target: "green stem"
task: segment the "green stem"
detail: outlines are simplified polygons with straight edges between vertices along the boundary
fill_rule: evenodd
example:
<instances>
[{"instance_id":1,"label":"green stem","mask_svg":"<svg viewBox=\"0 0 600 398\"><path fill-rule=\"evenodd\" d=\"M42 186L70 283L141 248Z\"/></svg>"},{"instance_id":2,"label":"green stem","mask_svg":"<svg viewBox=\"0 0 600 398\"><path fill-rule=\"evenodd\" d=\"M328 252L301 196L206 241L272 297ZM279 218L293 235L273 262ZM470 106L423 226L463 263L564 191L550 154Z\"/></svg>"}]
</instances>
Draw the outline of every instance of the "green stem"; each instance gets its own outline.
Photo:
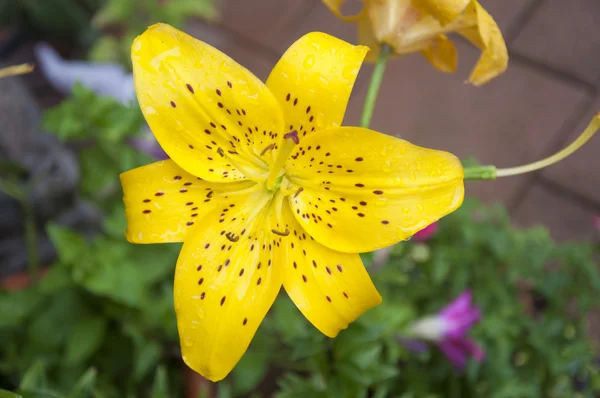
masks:
<instances>
[{"instance_id":1,"label":"green stem","mask_svg":"<svg viewBox=\"0 0 600 398\"><path fill-rule=\"evenodd\" d=\"M381 45L379 54L372 74L365 101L363 108L360 125L364 128L368 128L370 124L379 90L382 82L383 76L391 51L391 47L385 43Z\"/></svg>"},{"instance_id":2,"label":"green stem","mask_svg":"<svg viewBox=\"0 0 600 398\"><path fill-rule=\"evenodd\" d=\"M470 167L464 168L464 180L495 180L497 175L496 171L496 167L491 165L484 166Z\"/></svg>"},{"instance_id":3,"label":"green stem","mask_svg":"<svg viewBox=\"0 0 600 398\"><path fill-rule=\"evenodd\" d=\"M38 251L37 235L35 217L34 211L27 198L21 203L24 214L25 222L25 237L27 250L29 274L33 282L37 281L38 277L39 260Z\"/></svg>"}]
</instances>

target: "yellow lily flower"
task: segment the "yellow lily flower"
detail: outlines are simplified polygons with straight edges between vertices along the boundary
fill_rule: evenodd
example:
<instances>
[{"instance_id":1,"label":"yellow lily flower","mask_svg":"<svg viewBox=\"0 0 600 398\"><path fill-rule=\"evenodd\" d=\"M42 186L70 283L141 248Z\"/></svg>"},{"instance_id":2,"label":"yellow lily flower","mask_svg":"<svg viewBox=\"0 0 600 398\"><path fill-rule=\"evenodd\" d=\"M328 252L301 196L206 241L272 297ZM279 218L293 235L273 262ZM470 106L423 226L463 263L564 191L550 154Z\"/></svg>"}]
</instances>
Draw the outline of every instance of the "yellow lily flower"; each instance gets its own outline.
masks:
<instances>
[{"instance_id":1,"label":"yellow lily flower","mask_svg":"<svg viewBox=\"0 0 600 398\"><path fill-rule=\"evenodd\" d=\"M371 60L375 59L382 43L388 44L397 56L419 51L437 70L449 73L455 72L457 67L457 55L456 48L446 35L450 33L457 33L465 38L482 51L481 56L469 78L469 82L477 86L481 85L506 71L508 60L508 52L500 30L493 18L476 0L363 0L365 4L362 12L357 15L348 17L342 15L340 10L345 0L322 0L328 8L345 21L358 21L359 43L372 47Z\"/></svg>"},{"instance_id":2,"label":"yellow lily flower","mask_svg":"<svg viewBox=\"0 0 600 398\"><path fill-rule=\"evenodd\" d=\"M325 335L332 337L363 313L382 301L358 255L401 241L460 206L464 196L463 169L458 159L449 153L417 147L405 141L362 128L340 126L357 73L368 48L349 44L324 33L309 33L292 45L274 68L265 85L250 72L218 50L167 25L157 23L136 39L131 49L136 90L141 109L159 143L171 158L121 174L128 225L126 238L133 243L184 242L175 270L174 299L183 358L188 366L214 382L223 379L240 359L282 286L305 317Z\"/></svg>"}]
</instances>

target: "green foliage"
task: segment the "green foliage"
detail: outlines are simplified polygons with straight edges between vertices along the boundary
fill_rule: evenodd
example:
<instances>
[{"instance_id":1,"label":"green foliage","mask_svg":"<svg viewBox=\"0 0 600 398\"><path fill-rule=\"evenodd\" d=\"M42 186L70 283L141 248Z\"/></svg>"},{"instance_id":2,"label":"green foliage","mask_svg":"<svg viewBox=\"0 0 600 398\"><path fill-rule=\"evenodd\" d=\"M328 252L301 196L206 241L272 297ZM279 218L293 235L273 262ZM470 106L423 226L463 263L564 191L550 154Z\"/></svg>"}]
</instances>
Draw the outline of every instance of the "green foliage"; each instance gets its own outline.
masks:
<instances>
[{"instance_id":1,"label":"green foliage","mask_svg":"<svg viewBox=\"0 0 600 398\"><path fill-rule=\"evenodd\" d=\"M99 6L100 0L0 0L0 26L19 23L25 24L29 27L44 34L64 39L69 39L75 37L82 40L89 34L89 21L92 15L92 10Z\"/></svg>"},{"instance_id":2,"label":"green foliage","mask_svg":"<svg viewBox=\"0 0 600 398\"><path fill-rule=\"evenodd\" d=\"M149 163L151 158L136 152L126 142L136 135L143 121L139 109L126 107L110 99L99 97L77 85L72 98L45 113L45 127L67 143L86 147L78 153L82 169L78 193L105 212L103 231L92 238L51 223L47 225L47 231L58 253L58 260L39 283L26 290L0 293L0 383L4 379L16 386L19 379L23 380L18 391L28 398L34 389L39 396L83 397L88 396L109 397L132 393L136 396L150 394L152 376L159 364L165 365L156 375L157 380L152 393L155 397L170 396L181 384L174 384L173 390L169 390L166 370L172 362L179 367L177 337L172 298L172 275L180 245L142 246L129 244L123 237L126 224L118 175L123 171Z\"/></svg>"},{"instance_id":3,"label":"green foliage","mask_svg":"<svg viewBox=\"0 0 600 398\"><path fill-rule=\"evenodd\" d=\"M406 242L395 247L391 258L385 266L373 273L373 279L384 299L383 304L368 312L333 340L319 339L319 335L283 297L276 302L274 310L259 331L257 338L270 340L279 349L270 351L270 362L287 371L278 381L280 398L311 396L322 397L447 397L593 397L600 393L600 369L591 343L586 334L585 315L600 298L599 272L593 259L597 248L590 244L555 244L543 228L523 230L512 227L504 210L499 207L487 207L468 199L461 209L443 220L438 234L427 244ZM484 318L471 333L488 355L483 363L471 362L463 374L456 372L434 346L424 353L410 352L398 339L412 322L422 316L436 312L467 288L472 289L475 303L482 307ZM249 354L261 349L252 344Z\"/></svg>"},{"instance_id":4,"label":"green foliage","mask_svg":"<svg viewBox=\"0 0 600 398\"><path fill-rule=\"evenodd\" d=\"M117 26L122 33L118 36L110 35L105 35L95 42L89 53L89 59L98 62L116 62L130 67L130 51L132 43L135 37L143 32L148 26L161 22L180 28L188 18L199 17L207 19L214 19L218 16L214 0L171 0L167 1L155 0L140 1L136 0L107 0L103 8L99 10L92 20L99 29Z\"/></svg>"},{"instance_id":5,"label":"green foliage","mask_svg":"<svg viewBox=\"0 0 600 398\"><path fill-rule=\"evenodd\" d=\"M80 178L79 188L82 195L98 203L104 208L110 211L120 204L120 187L118 175L122 172L151 162L151 158L144 154L136 151L125 143L138 134L144 122L142 114L137 106L124 106L112 98L98 96L80 85L75 85L71 97L44 114L43 127L53 133L62 141L83 147L79 152Z\"/></svg>"},{"instance_id":6,"label":"green foliage","mask_svg":"<svg viewBox=\"0 0 600 398\"><path fill-rule=\"evenodd\" d=\"M44 0L0 0L0 27L19 23L44 35L45 38L54 37L69 41L86 51L89 59L96 62L105 62L118 63L127 67L131 66L130 53L131 45L135 37L140 34L148 27L158 22L163 22L179 28L183 27L184 23L191 18L216 19L218 14L215 0Z\"/></svg>"}]
</instances>

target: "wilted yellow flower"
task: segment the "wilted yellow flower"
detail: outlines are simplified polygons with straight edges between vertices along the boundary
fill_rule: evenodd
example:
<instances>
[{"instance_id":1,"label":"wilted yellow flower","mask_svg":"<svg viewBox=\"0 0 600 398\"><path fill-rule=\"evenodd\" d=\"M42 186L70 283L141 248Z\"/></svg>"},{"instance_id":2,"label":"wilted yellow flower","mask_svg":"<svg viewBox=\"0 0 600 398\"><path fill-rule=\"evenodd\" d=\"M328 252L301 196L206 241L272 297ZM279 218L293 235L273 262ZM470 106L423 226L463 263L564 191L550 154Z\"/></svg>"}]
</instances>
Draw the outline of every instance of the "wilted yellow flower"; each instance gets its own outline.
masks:
<instances>
[{"instance_id":1,"label":"wilted yellow flower","mask_svg":"<svg viewBox=\"0 0 600 398\"><path fill-rule=\"evenodd\" d=\"M496 23L483 7L475 0L363 0L365 4L362 12L355 16L347 17L341 15L340 9L345 0L322 0L332 11L346 21L358 21L359 40L360 44L368 45L374 50L369 56L374 60L382 43L389 45L394 53L400 55L419 51L435 68L445 72L455 72L457 67L457 57L456 48L446 35L450 33L456 33L464 37L483 52L469 78L469 82L477 86L485 83L504 72L508 62L508 53L501 33Z\"/></svg>"},{"instance_id":2,"label":"wilted yellow flower","mask_svg":"<svg viewBox=\"0 0 600 398\"><path fill-rule=\"evenodd\" d=\"M240 359L281 288L281 285L307 319L324 334L331 337L382 300L357 254L391 245L404 239L457 208L464 198L463 169L458 159L449 153L417 147L403 140L361 128L340 126L356 76L368 48L352 45L323 33L308 33L291 46L272 71L266 84L220 51L169 26L158 23L135 40L132 51L135 85L140 107L157 140L171 159L128 171L121 175L128 223L127 240L137 243L185 242L176 265L174 295L183 360L192 368L214 382L225 377Z\"/></svg>"}]
</instances>

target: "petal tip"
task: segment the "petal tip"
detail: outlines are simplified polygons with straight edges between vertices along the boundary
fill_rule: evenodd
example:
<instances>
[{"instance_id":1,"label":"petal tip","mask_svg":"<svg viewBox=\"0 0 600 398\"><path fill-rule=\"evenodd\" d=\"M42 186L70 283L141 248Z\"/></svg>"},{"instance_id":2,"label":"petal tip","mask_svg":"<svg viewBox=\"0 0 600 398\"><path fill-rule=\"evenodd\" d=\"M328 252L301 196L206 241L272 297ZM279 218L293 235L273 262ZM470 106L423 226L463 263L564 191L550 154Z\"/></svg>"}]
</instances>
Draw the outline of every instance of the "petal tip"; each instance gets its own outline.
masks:
<instances>
[{"instance_id":1,"label":"petal tip","mask_svg":"<svg viewBox=\"0 0 600 398\"><path fill-rule=\"evenodd\" d=\"M223 374L222 372L218 373L214 373L209 370L207 366L197 366L183 353L182 358L185 364L193 371L197 373L206 379L212 382L218 382L224 379L229 373L229 372Z\"/></svg>"}]
</instances>

